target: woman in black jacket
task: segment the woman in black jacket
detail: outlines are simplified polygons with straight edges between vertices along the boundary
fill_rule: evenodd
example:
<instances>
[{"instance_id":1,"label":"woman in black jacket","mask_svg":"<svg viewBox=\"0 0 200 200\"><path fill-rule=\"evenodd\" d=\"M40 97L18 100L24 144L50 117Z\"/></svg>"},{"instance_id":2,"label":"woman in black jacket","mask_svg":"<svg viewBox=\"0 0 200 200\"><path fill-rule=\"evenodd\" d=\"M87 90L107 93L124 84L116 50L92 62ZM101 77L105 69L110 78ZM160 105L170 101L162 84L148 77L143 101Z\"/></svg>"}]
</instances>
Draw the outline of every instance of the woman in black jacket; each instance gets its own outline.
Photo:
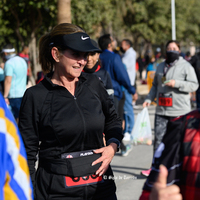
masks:
<instances>
[{"instance_id":1,"label":"woman in black jacket","mask_svg":"<svg viewBox=\"0 0 200 200\"><path fill-rule=\"evenodd\" d=\"M39 58L43 71L47 74L43 80L37 85L27 89L23 98L20 113L19 127L25 144L30 172L35 191L35 199L42 200L46 199L63 200L61 199L70 200L74 199L78 200L107 199L112 200L116 199L115 193L116 189L112 171L109 165L122 139L121 120L117 115L112 101L103 85L96 76L81 73L87 61L88 52L93 52L98 49L92 45L89 37L84 30L77 26L66 23L62 23L53 28L51 32L46 34L40 39L39 48ZM37 172L35 169L36 155L39 154L39 162ZM104 146L103 139L103 133L105 134L106 146Z\"/></svg>"}]
</instances>

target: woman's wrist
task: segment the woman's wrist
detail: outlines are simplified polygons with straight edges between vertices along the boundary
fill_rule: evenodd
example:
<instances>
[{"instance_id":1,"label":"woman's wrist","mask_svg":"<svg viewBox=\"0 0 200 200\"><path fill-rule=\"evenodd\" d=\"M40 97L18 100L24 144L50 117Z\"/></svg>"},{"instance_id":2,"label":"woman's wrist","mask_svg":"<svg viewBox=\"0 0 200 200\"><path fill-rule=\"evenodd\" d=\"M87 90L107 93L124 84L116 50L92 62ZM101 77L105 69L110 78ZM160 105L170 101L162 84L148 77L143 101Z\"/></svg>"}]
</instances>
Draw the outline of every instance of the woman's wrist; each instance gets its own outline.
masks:
<instances>
[{"instance_id":1,"label":"woman's wrist","mask_svg":"<svg viewBox=\"0 0 200 200\"><path fill-rule=\"evenodd\" d=\"M113 142L108 145L112 146L112 148L113 148L115 153L116 153L118 149L118 145L115 143Z\"/></svg>"}]
</instances>

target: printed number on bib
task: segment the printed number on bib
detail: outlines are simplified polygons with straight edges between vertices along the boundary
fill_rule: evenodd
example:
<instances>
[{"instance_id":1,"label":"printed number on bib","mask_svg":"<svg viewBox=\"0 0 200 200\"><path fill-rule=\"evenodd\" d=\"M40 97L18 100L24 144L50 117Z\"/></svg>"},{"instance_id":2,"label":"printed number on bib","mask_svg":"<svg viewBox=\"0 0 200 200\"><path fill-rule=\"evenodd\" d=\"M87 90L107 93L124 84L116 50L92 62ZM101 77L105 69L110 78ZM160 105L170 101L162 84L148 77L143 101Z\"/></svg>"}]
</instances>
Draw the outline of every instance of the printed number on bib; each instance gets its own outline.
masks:
<instances>
[{"instance_id":1,"label":"printed number on bib","mask_svg":"<svg viewBox=\"0 0 200 200\"><path fill-rule=\"evenodd\" d=\"M158 104L159 106L172 107L173 103L172 94L168 94L160 93L159 94Z\"/></svg>"}]
</instances>

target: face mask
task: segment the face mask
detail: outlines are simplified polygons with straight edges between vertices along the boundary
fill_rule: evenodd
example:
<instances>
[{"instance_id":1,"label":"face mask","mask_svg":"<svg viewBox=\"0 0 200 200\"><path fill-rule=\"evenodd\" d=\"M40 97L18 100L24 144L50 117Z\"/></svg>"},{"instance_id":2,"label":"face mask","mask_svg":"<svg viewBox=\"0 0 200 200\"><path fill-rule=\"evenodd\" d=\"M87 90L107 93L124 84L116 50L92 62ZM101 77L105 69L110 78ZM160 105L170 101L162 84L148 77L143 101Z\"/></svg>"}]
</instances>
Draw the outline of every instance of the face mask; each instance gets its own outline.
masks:
<instances>
[{"instance_id":1,"label":"face mask","mask_svg":"<svg viewBox=\"0 0 200 200\"><path fill-rule=\"evenodd\" d=\"M176 60L178 60L179 56L179 52L177 51L167 51L166 54L166 63L168 64L172 63Z\"/></svg>"},{"instance_id":2,"label":"face mask","mask_svg":"<svg viewBox=\"0 0 200 200\"><path fill-rule=\"evenodd\" d=\"M17 54L12 54L10 55L5 55L4 58L6 60L8 60L16 55Z\"/></svg>"}]
</instances>

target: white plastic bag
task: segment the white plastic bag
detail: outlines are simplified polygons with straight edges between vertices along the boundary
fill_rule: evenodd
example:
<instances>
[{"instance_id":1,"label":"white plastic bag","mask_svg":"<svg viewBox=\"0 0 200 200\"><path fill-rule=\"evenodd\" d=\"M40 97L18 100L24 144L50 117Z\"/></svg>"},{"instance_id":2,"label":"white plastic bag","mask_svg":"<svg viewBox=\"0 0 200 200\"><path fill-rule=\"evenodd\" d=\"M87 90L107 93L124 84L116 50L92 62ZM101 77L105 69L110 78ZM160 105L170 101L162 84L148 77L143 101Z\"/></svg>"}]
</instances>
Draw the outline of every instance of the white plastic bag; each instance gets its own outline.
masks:
<instances>
[{"instance_id":1,"label":"white plastic bag","mask_svg":"<svg viewBox=\"0 0 200 200\"><path fill-rule=\"evenodd\" d=\"M152 135L151 126L150 122L149 115L147 107L146 107L139 113L138 113L134 126L134 127L131 134L132 142L135 144L139 143L140 144L146 144L151 145L152 143Z\"/></svg>"}]
</instances>

